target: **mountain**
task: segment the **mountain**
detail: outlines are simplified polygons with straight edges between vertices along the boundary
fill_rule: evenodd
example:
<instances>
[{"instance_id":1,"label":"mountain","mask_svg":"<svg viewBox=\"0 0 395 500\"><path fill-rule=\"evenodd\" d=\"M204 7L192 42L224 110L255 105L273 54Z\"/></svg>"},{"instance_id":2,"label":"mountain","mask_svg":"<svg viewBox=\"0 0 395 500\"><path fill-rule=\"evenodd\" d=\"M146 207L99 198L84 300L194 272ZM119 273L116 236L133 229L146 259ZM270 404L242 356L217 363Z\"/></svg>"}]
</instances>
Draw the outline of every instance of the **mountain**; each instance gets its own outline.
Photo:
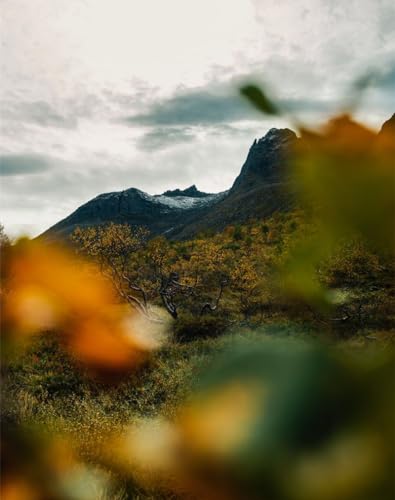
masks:
<instances>
[{"instance_id":1,"label":"mountain","mask_svg":"<svg viewBox=\"0 0 395 500\"><path fill-rule=\"evenodd\" d=\"M384 133L388 133L395 134L395 113L394 113L391 118L386 121L382 126L381 131L380 129L379 135Z\"/></svg>"},{"instance_id":2,"label":"mountain","mask_svg":"<svg viewBox=\"0 0 395 500\"><path fill-rule=\"evenodd\" d=\"M226 195L200 218L196 217L181 228L171 231L170 236L179 239L186 239L208 229L216 231L220 231L229 225L243 223L250 219L266 217L277 211L285 211L293 206L293 198L288 180L287 155L297 139L296 133L288 129L276 129L272 128L263 138L254 141L249 151L245 162L239 175Z\"/></svg>"},{"instance_id":3,"label":"mountain","mask_svg":"<svg viewBox=\"0 0 395 500\"><path fill-rule=\"evenodd\" d=\"M271 184L284 181L286 158L286 153L290 145L292 145L297 138L296 134L292 131L288 129L279 129L271 128L265 136L258 140L255 140L249 151L248 155L239 175L236 179L231 189L230 193L242 190L250 190L256 188L257 183L267 183Z\"/></svg>"},{"instance_id":4,"label":"mountain","mask_svg":"<svg viewBox=\"0 0 395 500\"><path fill-rule=\"evenodd\" d=\"M77 227L85 227L103 224L111 222L120 223L127 223L131 225L148 227L153 235L164 234L185 221L185 217L191 214L199 214L209 206L214 204L224 197L226 193L211 194L199 192L195 194L192 186L185 191L177 190L159 195L150 195L136 188L131 188L123 191L101 194L80 207L69 216L53 226L42 235L46 237L64 237L68 235Z\"/></svg>"},{"instance_id":5,"label":"mountain","mask_svg":"<svg viewBox=\"0 0 395 500\"><path fill-rule=\"evenodd\" d=\"M160 195L150 195L136 188L130 188L124 191L101 194L84 204L70 215L50 228L41 236L47 239L65 238L77 227L85 227L113 222L147 227L153 236L162 234L172 239L185 239L193 236L202 231L211 230L218 231L230 224L241 223L251 218L267 216L276 211L288 209L292 203L291 197L287 189L286 158L288 149L297 139L296 134L288 129L273 129L263 137L252 144L240 173L229 190L216 194L200 192L194 185L184 190L177 189L167 191Z\"/></svg>"},{"instance_id":6,"label":"mountain","mask_svg":"<svg viewBox=\"0 0 395 500\"><path fill-rule=\"evenodd\" d=\"M176 197L181 196L185 196L193 198L201 198L209 196L211 196L207 193L202 192L197 189L196 185L192 185L184 190L177 189L173 190L169 190L163 193L163 196Z\"/></svg>"}]
</instances>

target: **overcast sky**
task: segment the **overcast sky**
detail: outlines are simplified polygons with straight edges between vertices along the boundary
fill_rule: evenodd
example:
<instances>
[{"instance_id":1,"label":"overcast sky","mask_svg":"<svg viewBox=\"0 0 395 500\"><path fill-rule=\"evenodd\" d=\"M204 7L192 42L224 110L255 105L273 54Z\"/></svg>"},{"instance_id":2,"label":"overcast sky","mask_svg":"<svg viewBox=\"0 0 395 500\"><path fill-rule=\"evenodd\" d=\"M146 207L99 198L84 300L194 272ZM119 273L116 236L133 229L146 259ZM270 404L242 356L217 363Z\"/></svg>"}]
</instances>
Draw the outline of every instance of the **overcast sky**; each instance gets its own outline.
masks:
<instances>
[{"instance_id":1,"label":"overcast sky","mask_svg":"<svg viewBox=\"0 0 395 500\"><path fill-rule=\"evenodd\" d=\"M238 97L237 86L248 79L264 83L284 106L309 123L318 123L338 111L349 93L351 82L371 70L375 71L377 86L367 92L357 116L376 128L395 111L395 1L388 0L0 0L1 30L0 112L1 122L1 221L12 236L23 232L35 236L99 193L137 187L152 194L196 184L200 190L215 192L227 189L238 173L251 143L273 126L288 126L287 119L262 118Z\"/></svg>"}]
</instances>

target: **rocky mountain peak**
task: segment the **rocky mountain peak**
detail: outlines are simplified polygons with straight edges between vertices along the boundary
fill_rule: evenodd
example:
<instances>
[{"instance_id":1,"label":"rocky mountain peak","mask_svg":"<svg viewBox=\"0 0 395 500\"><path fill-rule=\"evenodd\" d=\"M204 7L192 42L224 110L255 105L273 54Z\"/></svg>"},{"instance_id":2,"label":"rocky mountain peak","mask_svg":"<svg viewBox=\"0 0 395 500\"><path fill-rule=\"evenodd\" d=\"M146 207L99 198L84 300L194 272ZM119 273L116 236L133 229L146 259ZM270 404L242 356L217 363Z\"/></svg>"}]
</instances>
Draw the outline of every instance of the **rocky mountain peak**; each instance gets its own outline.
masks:
<instances>
[{"instance_id":1,"label":"rocky mountain peak","mask_svg":"<svg viewBox=\"0 0 395 500\"><path fill-rule=\"evenodd\" d=\"M215 194L210 194L199 191L195 185L182 189L169 190L161 195L151 195L135 188L131 188L121 191L102 194L84 204L67 217L46 231L42 236L47 239L66 238L77 227L85 227L102 225L111 222L148 227L152 236L163 235L171 239L187 239L207 230L219 231L232 224L243 223L251 218L266 217L277 211L289 210L295 202L292 192L289 188L289 174L287 168L287 157L294 143L298 140L296 134L290 130L272 128L262 137L252 144L240 173L230 190ZM382 132L395 130L395 114L382 126Z\"/></svg>"},{"instance_id":2,"label":"rocky mountain peak","mask_svg":"<svg viewBox=\"0 0 395 500\"><path fill-rule=\"evenodd\" d=\"M174 197L181 196L187 197L198 198L209 196L211 195L208 193L202 192L198 190L195 184L194 184L189 187L183 190L178 189L165 191L162 196Z\"/></svg>"},{"instance_id":3,"label":"rocky mountain peak","mask_svg":"<svg viewBox=\"0 0 395 500\"><path fill-rule=\"evenodd\" d=\"M283 168L288 148L297 140L296 134L291 130L286 128L284 129L271 128L265 135L259 139L255 139L250 149L246 160L231 190L243 188L250 189L262 178L269 182L274 181L283 175Z\"/></svg>"},{"instance_id":4,"label":"rocky mountain peak","mask_svg":"<svg viewBox=\"0 0 395 500\"><path fill-rule=\"evenodd\" d=\"M395 133L395 113L394 113L391 118L386 121L382 126L380 133L389 133L387 132Z\"/></svg>"},{"instance_id":5,"label":"rocky mountain peak","mask_svg":"<svg viewBox=\"0 0 395 500\"><path fill-rule=\"evenodd\" d=\"M260 140L255 139L253 146L260 145L265 145L265 146L281 144L288 142L288 141L296 139L296 134L291 130L287 128L283 129L272 128L266 133L267 134L259 139Z\"/></svg>"}]
</instances>

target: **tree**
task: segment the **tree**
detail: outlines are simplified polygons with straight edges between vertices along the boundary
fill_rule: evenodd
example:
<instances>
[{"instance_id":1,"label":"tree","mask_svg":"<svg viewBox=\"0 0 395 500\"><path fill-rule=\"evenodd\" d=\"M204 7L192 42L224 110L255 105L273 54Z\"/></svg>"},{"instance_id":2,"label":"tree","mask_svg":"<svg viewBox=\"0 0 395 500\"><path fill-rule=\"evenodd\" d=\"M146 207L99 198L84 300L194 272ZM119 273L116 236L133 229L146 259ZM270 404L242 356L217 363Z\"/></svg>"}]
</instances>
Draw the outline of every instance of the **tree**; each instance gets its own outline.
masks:
<instances>
[{"instance_id":1,"label":"tree","mask_svg":"<svg viewBox=\"0 0 395 500\"><path fill-rule=\"evenodd\" d=\"M6 233L5 234L5 230L3 224L0 223L0 250L11 243L10 239Z\"/></svg>"},{"instance_id":2,"label":"tree","mask_svg":"<svg viewBox=\"0 0 395 500\"><path fill-rule=\"evenodd\" d=\"M102 273L111 280L121 297L134 308L146 316L150 317L146 290L141 286L139 276L134 266L131 266L133 257L147 245L148 231L142 228L132 228L126 224L119 224L111 223L104 226L81 228L76 228L71 237L72 241L77 244L77 250L92 257L99 265Z\"/></svg>"}]
</instances>

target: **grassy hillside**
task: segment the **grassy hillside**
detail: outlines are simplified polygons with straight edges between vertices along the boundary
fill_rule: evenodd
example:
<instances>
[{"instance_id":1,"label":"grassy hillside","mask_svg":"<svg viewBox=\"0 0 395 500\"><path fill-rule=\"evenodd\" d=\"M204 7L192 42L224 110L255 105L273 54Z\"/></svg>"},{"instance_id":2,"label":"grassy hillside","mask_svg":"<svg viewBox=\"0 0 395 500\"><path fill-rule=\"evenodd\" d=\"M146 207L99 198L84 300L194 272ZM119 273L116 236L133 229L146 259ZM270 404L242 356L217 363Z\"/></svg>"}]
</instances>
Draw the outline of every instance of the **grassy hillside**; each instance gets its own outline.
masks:
<instances>
[{"instance_id":1,"label":"grassy hillside","mask_svg":"<svg viewBox=\"0 0 395 500\"><path fill-rule=\"evenodd\" d=\"M266 498L272 500L388 500L393 497L394 345L394 249L393 136L377 135L344 116L329 123L321 135L303 131L294 160L300 172L298 189L305 208L226 228L220 233L206 232L189 241L175 242L161 238L149 239L145 228L114 224L74 231L74 248L65 248L35 240L2 241L2 422L3 495L6 500L182 498L238 500Z\"/></svg>"},{"instance_id":2,"label":"grassy hillside","mask_svg":"<svg viewBox=\"0 0 395 500\"><path fill-rule=\"evenodd\" d=\"M292 349L323 335L311 327L303 329L286 322L270 324L256 329L238 327L217 338L196 339L184 344L169 339L144 367L115 386L92 380L77 363L60 348L55 336L49 332L36 338L22 357L10 364L6 378L3 383L2 421L7 427L17 423L28 429L38 429L47 436L63 436L77 447L78 456L107 479L105 486L95 485L93 498L107 499L152 498L174 498L172 493L160 487L142 487L120 475L108 471L98 459L97 450L104 445L110 434L155 417L174 419L177 415L178 408L187 402L206 374L216 364L219 353L243 342L255 346L277 344ZM336 341L338 351L352 352L353 357L377 356L387 351L393 344L393 336L389 333L377 332L368 336L360 334L346 341ZM93 490L87 487L88 496Z\"/></svg>"},{"instance_id":3,"label":"grassy hillside","mask_svg":"<svg viewBox=\"0 0 395 500\"><path fill-rule=\"evenodd\" d=\"M237 350L240 344L250 345L253 350L260 346L278 345L290 352L317 342L364 360L368 357L379 358L392 350L394 341L393 288L391 260L368 251L361 241L340 245L335 253L315 270L316 278L336 295L336 300L330 310L319 310L287 293L277 275L297 240L313 230L299 211L236 227L232 226L217 235L202 235L188 242L169 242L162 239L146 243L129 255L129 278L138 268L138 284L144 285L151 304L161 305L160 296L157 292L158 276L150 274L156 261L161 261L163 276L178 270L178 281L194 289L177 290L172 299L177 305L177 319L171 318L163 309L159 309L164 322L159 328L162 332L162 346L149 356L140 368L113 380L92 377L92 372L64 346L62 336L53 330L37 335L22 354L7 363L3 381L2 419L7 427L19 426L39 430L40 440L60 437L70 443L79 460L83 461L89 469L84 481L90 485L89 473L102 478L96 486L85 486L87 498L117 499L142 498L174 498L173 486L135 480L102 462L98 451L108 446L109 436L127 431L132 426L138 427L148 420L159 419L177 420L180 411L198 390L205 377L216 368L221 352ZM228 280L215 310L202 310L202 303L214 304L223 277ZM124 226L111 226L111 235L122 236L121 249L128 241ZM97 259L109 248L111 259L118 258L110 237Z\"/></svg>"}]
</instances>

